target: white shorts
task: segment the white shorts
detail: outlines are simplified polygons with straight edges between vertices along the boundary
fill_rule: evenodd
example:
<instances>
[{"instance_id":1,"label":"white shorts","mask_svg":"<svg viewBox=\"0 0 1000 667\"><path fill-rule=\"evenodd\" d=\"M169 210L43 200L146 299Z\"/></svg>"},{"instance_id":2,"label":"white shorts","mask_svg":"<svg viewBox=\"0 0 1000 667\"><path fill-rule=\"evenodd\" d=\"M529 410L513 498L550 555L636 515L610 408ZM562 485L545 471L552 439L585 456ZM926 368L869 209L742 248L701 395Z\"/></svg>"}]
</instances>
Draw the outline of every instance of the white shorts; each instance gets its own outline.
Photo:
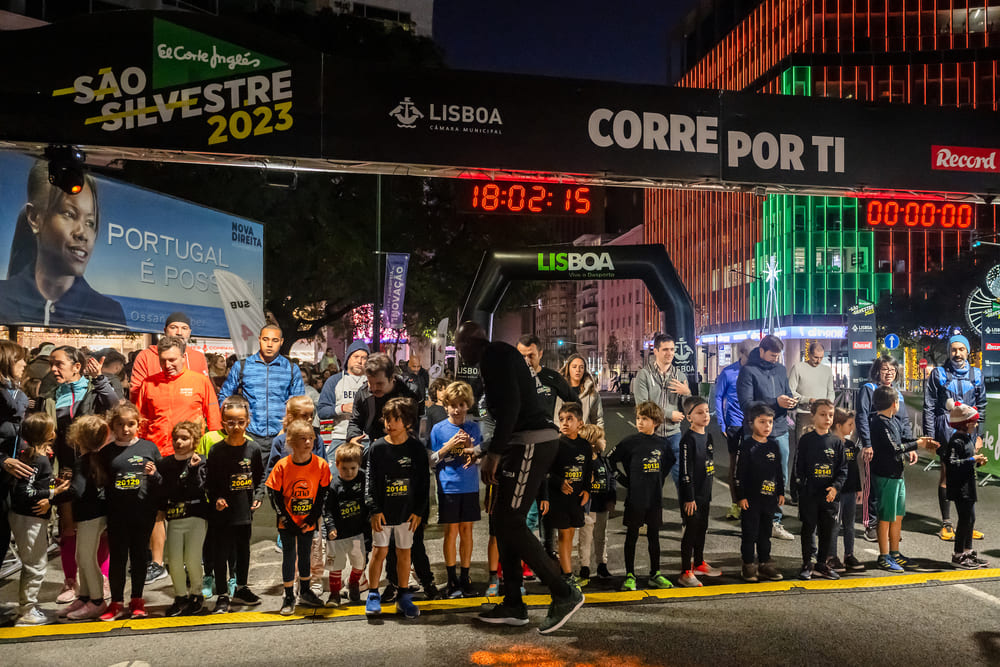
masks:
<instances>
[{"instance_id":1,"label":"white shorts","mask_svg":"<svg viewBox=\"0 0 1000 667\"><path fill-rule=\"evenodd\" d=\"M377 532L373 531L372 538L373 547L389 547L391 536L394 531L396 540L395 545L397 549L411 549L413 542L413 537L414 533L409 529L409 523L405 523L394 525L384 525L383 529Z\"/></svg>"},{"instance_id":2,"label":"white shorts","mask_svg":"<svg viewBox=\"0 0 1000 667\"><path fill-rule=\"evenodd\" d=\"M352 569L358 570L363 569L365 565L364 539L362 534L347 538L327 541L327 563L331 571L342 571L349 560Z\"/></svg>"}]
</instances>

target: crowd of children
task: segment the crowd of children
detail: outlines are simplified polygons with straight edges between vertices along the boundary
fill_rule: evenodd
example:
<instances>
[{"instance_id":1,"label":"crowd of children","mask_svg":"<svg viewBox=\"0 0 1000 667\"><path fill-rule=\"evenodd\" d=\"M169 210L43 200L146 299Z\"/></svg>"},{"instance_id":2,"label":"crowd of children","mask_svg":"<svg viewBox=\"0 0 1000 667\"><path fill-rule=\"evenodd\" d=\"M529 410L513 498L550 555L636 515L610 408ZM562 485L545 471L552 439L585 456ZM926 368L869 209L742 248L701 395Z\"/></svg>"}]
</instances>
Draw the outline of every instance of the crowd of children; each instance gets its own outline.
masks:
<instances>
[{"instance_id":1,"label":"crowd of children","mask_svg":"<svg viewBox=\"0 0 1000 667\"><path fill-rule=\"evenodd\" d=\"M418 422L417 404L406 398L390 398L382 412L386 433L367 448L348 440L327 458L307 399L290 398L283 431L266 458L246 432L251 409L238 394L222 402L222 430L203 434L198 423L180 422L172 430L173 454L163 458L154 443L139 438L140 414L126 401L104 416L80 416L66 437L80 459L71 478L54 478L50 459L57 426L46 412L31 413L22 424L20 458L35 474L12 483L10 521L22 566L20 584L21 624L47 623L37 595L45 575L48 521L52 504L72 501L77 527L78 597L59 614L68 621L146 617L143 595L150 534L158 517L167 521L167 560L174 593L167 617L201 613L207 597L216 596L213 614L262 603L249 584L253 515L268 494L277 516L283 589L280 614L293 615L297 606L318 607L360 602L367 567L366 614L377 615L389 600L406 619L420 615L410 592L411 549L421 546L434 475L449 599L472 595L473 525L481 519L479 460L484 436L469 413L475 404L472 387L462 381L438 385L435 398L446 414L430 428L426 444L413 436ZM722 573L704 559L715 470L710 408L705 398L687 397L682 408L690 428L681 436L678 461L666 439L655 434L665 415L654 402L640 403L635 410L636 433L621 440L607 457L604 429L585 422L579 402L560 406L558 453L537 500L546 526L557 531L556 555L564 576L586 586L592 574L608 578L608 518L616 506L618 486L624 487L624 591L637 590L636 546L644 530L647 543L649 588L673 587L662 569L659 536L663 521L663 487L675 463L682 533L679 585L690 588ZM770 554L771 525L790 485L797 489L802 559L800 578L833 578L865 569L854 553L854 510L860 488L858 446L851 440L855 416L822 399L811 402L812 428L799 439L792 480L785 480L778 443L771 435L775 413L763 403L750 406L746 416L749 429L737 449L733 479L740 512L742 577L747 582L780 580L783 576ZM954 435L947 443L904 438L893 416L899 405L894 388L881 386L873 393L871 483L880 490L878 568L900 573L913 562L898 550L905 505L904 466L915 461L918 446L939 451L959 517L952 564L962 569L987 565L971 547L976 498L975 467L986 462L977 452L975 408L960 404L949 406ZM490 578L487 593L496 596L502 587L495 538L488 545ZM330 596L324 602L310 585L327 565ZM379 592L384 567L392 569L399 590ZM580 570L573 574L573 548L578 537ZM838 557L837 534L843 528L843 562ZM105 571L102 547L105 531L108 557ZM131 579L128 605L124 594Z\"/></svg>"}]
</instances>

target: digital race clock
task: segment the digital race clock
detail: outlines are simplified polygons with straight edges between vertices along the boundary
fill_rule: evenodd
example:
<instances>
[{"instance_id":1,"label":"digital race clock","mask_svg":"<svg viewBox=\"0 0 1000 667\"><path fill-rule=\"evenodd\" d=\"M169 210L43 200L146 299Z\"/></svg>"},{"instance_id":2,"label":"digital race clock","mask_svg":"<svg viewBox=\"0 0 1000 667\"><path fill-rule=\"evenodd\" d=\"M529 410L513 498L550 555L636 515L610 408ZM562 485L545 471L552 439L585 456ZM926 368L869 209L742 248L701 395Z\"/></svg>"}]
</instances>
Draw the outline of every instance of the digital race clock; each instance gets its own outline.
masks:
<instances>
[{"instance_id":1,"label":"digital race clock","mask_svg":"<svg viewBox=\"0 0 1000 667\"><path fill-rule=\"evenodd\" d=\"M965 230L974 228L976 208L970 203L918 200L872 199L861 201L868 224L876 227L897 228L933 228Z\"/></svg>"},{"instance_id":2,"label":"digital race clock","mask_svg":"<svg viewBox=\"0 0 1000 667\"><path fill-rule=\"evenodd\" d=\"M487 214L542 216L587 217L595 215L603 204L603 193L601 189L585 185L542 182L470 181L460 181L459 194L459 209L464 212Z\"/></svg>"}]
</instances>

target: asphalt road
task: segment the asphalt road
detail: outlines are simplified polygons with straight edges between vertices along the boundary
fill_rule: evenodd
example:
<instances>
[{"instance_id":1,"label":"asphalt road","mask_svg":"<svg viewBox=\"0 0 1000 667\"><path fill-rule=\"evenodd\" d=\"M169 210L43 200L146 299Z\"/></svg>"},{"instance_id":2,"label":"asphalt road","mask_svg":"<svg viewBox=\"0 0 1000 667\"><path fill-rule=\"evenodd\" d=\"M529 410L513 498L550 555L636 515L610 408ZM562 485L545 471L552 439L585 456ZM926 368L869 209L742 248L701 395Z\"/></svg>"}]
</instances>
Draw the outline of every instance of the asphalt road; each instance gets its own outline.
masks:
<instances>
[{"instance_id":1,"label":"asphalt road","mask_svg":"<svg viewBox=\"0 0 1000 667\"><path fill-rule=\"evenodd\" d=\"M772 594L743 593L693 599L671 599L648 603L587 605L556 635L542 638L534 628L485 628L477 625L472 612L429 612L413 623L390 616L373 624L360 617L342 620L308 620L240 627L226 626L11 643L0 646L0 664L172 665L273 664L290 660L302 664L407 665L513 665L612 664L616 665L875 664L891 665L1000 664L1000 579L835 592L796 589ZM919 559L922 571L948 571L952 545L935 537L939 522L935 490L938 471L923 472L923 464L907 469L908 513L904 523L903 552ZM739 583L739 524L723 520L729 492L718 482L706 547L708 560L723 569L723 577L704 580L707 587ZM263 612L279 607L279 555L273 551L273 519L266 513L255 522L251 586L264 595ZM992 510L1000 498L1000 486L981 488L977 526L987 537L975 546L1000 566L1000 523ZM680 523L675 492L668 483L665 496L667 522L660 534L664 569L676 582L680 541ZM608 399L605 404L609 440L613 443L631 431L632 411ZM773 542L774 556L787 578L795 578L800 561L799 540ZM610 570L621 576L624 531L617 511L609 527ZM477 525L473 576L480 588L485 586L485 521ZM151 585L146 598L153 615L172 601L169 579ZM440 528L429 526L427 546L440 581L443 577ZM52 566L40 598L51 601L59 589L58 566ZM858 558L873 565L876 546L858 539ZM717 447L718 479L725 480L728 463L724 445ZM620 579L593 582L584 593L614 590ZM16 600L16 581L0 584L0 601ZM786 508L788 529L799 532L794 508ZM640 576L645 574L645 549L640 540L637 558ZM884 575L870 570L853 578L863 582ZM545 611L539 606L531 615L539 620ZM544 592L536 585L529 585L529 592Z\"/></svg>"}]
</instances>

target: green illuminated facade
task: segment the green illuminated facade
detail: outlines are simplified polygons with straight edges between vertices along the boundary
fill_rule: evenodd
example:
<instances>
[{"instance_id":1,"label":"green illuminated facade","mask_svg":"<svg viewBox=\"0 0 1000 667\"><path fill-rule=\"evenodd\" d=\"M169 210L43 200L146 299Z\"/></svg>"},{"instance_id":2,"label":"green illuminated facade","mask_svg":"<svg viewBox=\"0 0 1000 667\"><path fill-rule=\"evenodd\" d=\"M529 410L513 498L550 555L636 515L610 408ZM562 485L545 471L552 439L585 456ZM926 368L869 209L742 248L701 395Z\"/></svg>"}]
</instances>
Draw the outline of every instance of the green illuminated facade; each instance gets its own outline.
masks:
<instances>
[{"instance_id":1,"label":"green illuminated facade","mask_svg":"<svg viewBox=\"0 0 1000 667\"><path fill-rule=\"evenodd\" d=\"M892 274L875 272L874 233L863 227L859 229L859 204L857 198L789 195L768 195L763 203L762 224L762 240L754 245L754 270L759 277L773 255L776 259L779 272L777 282L777 313L783 318L797 315L808 316L842 315L860 299L877 302L881 293L892 290ZM812 89L810 67L793 67L782 73L781 80L783 94L809 95ZM766 318L765 306L768 285L759 279L750 285L750 319Z\"/></svg>"}]
</instances>

